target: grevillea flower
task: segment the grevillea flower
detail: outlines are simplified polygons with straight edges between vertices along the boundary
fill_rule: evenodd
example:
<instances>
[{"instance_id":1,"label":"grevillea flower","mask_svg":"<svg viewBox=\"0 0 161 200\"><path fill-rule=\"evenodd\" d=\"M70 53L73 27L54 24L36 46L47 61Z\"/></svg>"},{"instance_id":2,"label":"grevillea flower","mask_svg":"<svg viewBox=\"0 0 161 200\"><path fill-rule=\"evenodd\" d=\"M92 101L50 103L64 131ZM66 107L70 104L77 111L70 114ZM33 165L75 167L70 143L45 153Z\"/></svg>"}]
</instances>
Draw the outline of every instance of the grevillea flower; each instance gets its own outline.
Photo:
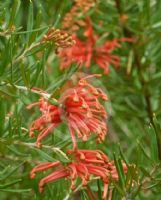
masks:
<instances>
[{"instance_id":1,"label":"grevillea flower","mask_svg":"<svg viewBox=\"0 0 161 200\"><path fill-rule=\"evenodd\" d=\"M33 106L38 105L42 115L41 117L34 121L30 128L30 136L34 136L34 130L39 132L37 139L37 146L41 146L41 140L45 137L58 125L62 122L66 122L68 125L72 139L75 150L76 148L76 135L84 141L86 141L89 136L93 133L97 135L97 142L101 142L105 139L105 135L107 134L106 120L107 116L105 109L99 101L100 97L103 100L107 100L107 97L100 88L97 88L91 85L86 79L95 76L100 76L96 74L97 75L88 76L80 79L76 86L66 90L62 95L58 101L59 105L57 106L53 105L46 99L40 98L39 102L34 103L28 106L28 109L32 108Z\"/></svg>"},{"instance_id":2,"label":"grevillea flower","mask_svg":"<svg viewBox=\"0 0 161 200\"><path fill-rule=\"evenodd\" d=\"M71 162L65 165L58 161L56 162L45 162L38 165L34 168L32 170L30 174L30 178L34 178L37 172L43 171L48 169L55 168L55 171L50 174L44 178L39 182L39 191L43 193L44 187L47 183L55 181L62 178L67 178L71 180L71 189L74 190L78 178L80 178L83 186L87 186L90 180L92 174L93 175L97 177L98 177L103 181L104 185L103 195L102 199L106 199L108 188L108 186L111 180L116 181L119 179L117 171L113 161L109 161L108 157L102 152L98 150L80 150L76 151L70 150L69 149L68 154L71 158ZM127 167L123 162L123 167L125 174L127 171Z\"/></svg>"},{"instance_id":3,"label":"grevillea flower","mask_svg":"<svg viewBox=\"0 0 161 200\"><path fill-rule=\"evenodd\" d=\"M69 31L73 31L72 32L77 30L81 27L84 27L86 24L83 18L89 10L95 6L96 5L96 1L94 0L74 0L74 3L70 11L66 13L63 19L62 24L62 28Z\"/></svg>"},{"instance_id":4,"label":"grevillea flower","mask_svg":"<svg viewBox=\"0 0 161 200\"><path fill-rule=\"evenodd\" d=\"M122 47L121 46L120 42L127 41L131 42L135 40L128 38L116 38L110 41L105 42L103 45L98 46L97 44L97 40L99 40L98 36L94 35L92 25L90 19L87 19L87 29L84 34L86 36L86 40L84 41L80 40L75 34L73 37L76 41L76 45L73 45L73 46L66 49L62 49L59 53L60 61L60 68L63 69L68 68L73 63L82 63L82 65L85 65L88 69L91 65L92 61L104 70L104 74L108 74L109 72L109 66L110 64L116 66L114 67L119 67L120 65L120 57L114 54L113 53L114 49Z\"/></svg>"}]
</instances>

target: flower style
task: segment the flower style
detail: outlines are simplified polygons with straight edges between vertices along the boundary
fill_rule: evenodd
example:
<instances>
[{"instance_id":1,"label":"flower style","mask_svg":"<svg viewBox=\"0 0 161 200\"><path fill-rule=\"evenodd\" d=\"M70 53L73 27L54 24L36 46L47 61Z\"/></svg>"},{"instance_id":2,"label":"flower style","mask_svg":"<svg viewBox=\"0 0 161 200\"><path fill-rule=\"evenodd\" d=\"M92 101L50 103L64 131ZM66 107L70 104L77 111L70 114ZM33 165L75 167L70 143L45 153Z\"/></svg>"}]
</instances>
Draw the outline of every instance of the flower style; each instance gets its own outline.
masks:
<instances>
[{"instance_id":1,"label":"flower style","mask_svg":"<svg viewBox=\"0 0 161 200\"><path fill-rule=\"evenodd\" d=\"M127 38L116 38L111 41L106 41L103 45L99 46L97 46L97 40L99 40L98 36L94 35L92 25L90 20L88 17L87 22L87 29L84 34L86 37L86 41L84 41L80 40L75 34L73 37L76 41L76 45L73 45L73 46L66 49L62 49L59 53L59 54L61 65L60 67L62 70L69 67L72 63L80 63L84 65L88 68L90 67L92 61L99 66L104 70L104 74L108 74L109 72L109 65L111 64L115 66L115 67L119 67L120 65L120 60L119 56L113 54L113 52L116 48L120 48L121 46L120 42L127 41L132 43L133 39Z\"/></svg>"},{"instance_id":2,"label":"flower style","mask_svg":"<svg viewBox=\"0 0 161 200\"><path fill-rule=\"evenodd\" d=\"M107 133L106 121L107 115L105 109L99 101L99 97L103 100L107 100L107 97L100 88L96 88L89 83L86 79L94 76L98 77L100 75L97 74L89 76L80 79L77 85L72 88L66 90L63 94L58 101L59 105L57 106L53 105L46 99L42 98L37 102L32 104L27 107L29 109L36 105L38 105L42 113L41 117L34 121L30 128L30 134L31 138L34 134L35 129L39 132L36 143L39 148L41 144L41 140L45 137L58 125L62 122L66 122L68 125L72 139L73 143L74 149L77 149L76 139L76 135L84 141L92 134L90 133L95 133L97 137L97 142L101 142L104 140Z\"/></svg>"},{"instance_id":3,"label":"flower style","mask_svg":"<svg viewBox=\"0 0 161 200\"><path fill-rule=\"evenodd\" d=\"M60 162L59 161L51 163L52 162L47 162L40 164L31 170L30 177L33 178L35 177L36 173L42 171L53 168L56 168L56 170L44 178L39 182L39 191L43 193L44 187L45 185L50 182L55 181L62 178L67 178L71 180L71 189L74 190L75 188L76 182L78 178L80 178L83 186L87 186L90 181L91 175L94 175L102 180L104 184L104 188L103 195L102 199L106 199L107 194L108 190L108 186L111 180L116 181L119 179L117 171L113 161L109 161L108 157L101 151L97 150L77 150L79 151L68 150L68 155L72 156L71 157L71 162L70 162L66 165L64 165ZM127 167L123 162L123 167L125 174L127 171Z\"/></svg>"}]
</instances>

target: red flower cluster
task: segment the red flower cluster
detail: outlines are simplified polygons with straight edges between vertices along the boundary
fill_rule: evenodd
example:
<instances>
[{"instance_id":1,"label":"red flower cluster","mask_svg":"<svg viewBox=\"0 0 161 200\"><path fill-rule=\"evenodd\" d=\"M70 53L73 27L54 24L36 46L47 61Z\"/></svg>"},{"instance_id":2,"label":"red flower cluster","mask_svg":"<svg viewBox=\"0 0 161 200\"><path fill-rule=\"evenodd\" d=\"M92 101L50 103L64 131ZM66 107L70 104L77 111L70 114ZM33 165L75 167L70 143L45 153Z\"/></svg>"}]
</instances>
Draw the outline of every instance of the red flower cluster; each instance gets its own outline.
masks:
<instances>
[{"instance_id":1,"label":"red flower cluster","mask_svg":"<svg viewBox=\"0 0 161 200\"><path fill-rule=\"evenodd\" d=\"M92 61L98 65L103 69L105 74L109 74L109 65L111 64L115 66L115 67L119 67L120 65L120 60L119 56L113 54L113 51L117 48L121 47L121 46L120 42L125 41L132 42L135 40L128 38L116 38L111 41L106 41L103 45L99 46L97 46L98 35L94 35L92 25L90 19L87 19L87 29L84 34L86 37L86 41L84 41L80 40L75 34L73 37L77 44L65 49L63 49L59 52L60 62L60 68L63 69L68 68L73 63L80 63L88 68L91 66Z\"/></svg>"},{"instance_id":2,"label":"red flower cluster","mask_svg":"<svg viewBox=\"0 0 161 200\"><path fill-rule=\"evenodd\" d=\"M37 133L36 145L40 148L42 140L46 137L60 124L65 122L68 126L71 136L73 144L73 149L66 151L70 161L66 164L59 161L53 162L45 162L40 164L33 168L30 174L31 178L35 177L36 173L42 171L54 168L54 172L39 181L39 191L43 192L45 185L50 182L63 178L71 179L71 189L74 190L79 178L81 181L83 186L86 186L90 197L91 195L88 185L93 175L99 178L103 181L104 187L102 199L105 200L107 196L109 181L118 181L119 177L114 162L109 160L107 156L102 151L96 150L79 150L77 147L76 136L84 141L86 141L93 132L97 136L97 142L103 142L107 133L107 128L106 124L107 114L104 107L100 102L100 100L107 101L107 96L100 88L96 88L87 81L88 78L100 76L97 74L81 78L80 78L77 84L65 90L57 101L57 105L51 103L50 95L40 89L34 88L32 90L38 90L44 97L39 99L39 101L28 106L27 108L30 109L34 106L38 106L41 113L41 116L32 123L29 132L30 137L33 137ZM109 74L109 65L111 64L116 67L120 66L120 57L112 53L117 48L121 47L121 42L126 41L133 42L133 39L125 38L116 38L111 41L108 41L101 45L98 45L98 36L94 34L92 24L89 17L85 23L80 17L82 13L86 13L89 9L95 5L95 0L89 0L84 1L80 0L75 0L75 5L69 14L67 14L64 19L64 28L73 28L73 30L79 29L80 25L87 27L84 33L86 39L84 42L75 35L72 37L63 31L56 29L50 29L43 38L41 42L43 43L49 41L55 43L58 54L60 58L61 69L69 68L72 63L80 63L86 67L89 68L93 62L98 65L103 69L105 74ZM122 162L124 172L127 173L127 166ZM79 17L77 19L71 17L73 16ZM76 42L76 45L72 46Z\"/></svg>"},{"instance_id":3,"label":"red flower cluster","mask_svg":"<svg viewBox=\"0 0 161 200\"><path fill-rule=\"evenodd\" d=\"M107 100L107 96L102 92L100 88L96 88L91 85L86 79L94 76L99 76L97 75L91 75L93 76L88 76L84 78L81 78L76 86L65 91L58 101L59 102L59 106L52 105L47 99L41 98L39 101L28 106L28 109L32 108L33 106L38 105L42 115L41 117L34 121L30 128L29 132L31 137L34 136L34 131L36 130L40 132L37 138L37 146L41 146L41 140L45 137L57 126L62 122L66 121L69 127L74 147L76 150L76 135L84 141L86 141L89 136L94 132L97 136L97 141L102 142L105 138L107 132L106 121L107 115L105 109L99 102L99 98L104 99L102 100Z\"/></svg>"},{"instance_id":4,"label":"red flower cluster","mask_svg":"<svg viewBox=\"0 0 161 200\"><path fill-rule=\"evenodd\" d=\"M44 187L48 182L50 182L55 181L61 178L67 178L71 180L71 190L75 189L75 185L78 178L82 179L82 185L87 186L90 180L91 175L94 175L102 180L104 184L104 190L102 199L106 199L108 188L109 183L112 178L113 182L118 180L118 174L115 166L113 161L109 161L108 157L102 152L98 150L79 150L77 151L69 150L67 154L71 156L72 156L71 161L65 166L60 162L59 161L51 163L52 162L47 162L40 164L34 168L33 169L30 174L31 178L34 178L37 172L46 170L52 168L56 168L56 171L53 172L44 178L39 182L39 191L43 193ZM127 166L123 163L123 168L126 174L127 170Z\"/></svg>"}]
</instances>

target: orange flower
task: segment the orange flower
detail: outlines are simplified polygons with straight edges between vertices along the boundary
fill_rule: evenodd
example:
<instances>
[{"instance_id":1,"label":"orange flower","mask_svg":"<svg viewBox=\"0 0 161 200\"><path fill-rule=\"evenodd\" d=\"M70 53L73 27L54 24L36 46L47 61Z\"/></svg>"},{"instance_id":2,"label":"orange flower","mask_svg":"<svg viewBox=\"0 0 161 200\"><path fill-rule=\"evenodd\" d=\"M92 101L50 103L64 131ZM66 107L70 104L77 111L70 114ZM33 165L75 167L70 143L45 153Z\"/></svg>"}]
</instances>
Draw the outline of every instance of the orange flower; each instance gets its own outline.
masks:
<instances>
[{"instance_id":1,"label":"orange flower","mask_svg":"<svg viewBox=\"0 0 161 200\"><path fill-rule=\"evenodd\" d=\"M83 186L87 186L90 180L92 174L93 175L94 175L102 180L104 184L104 188L103 195L102 199L106 199L108 188L108 186L111 180L116 181L119 179L117 171L113 161L109 161L108 157L102 152L98 150L79 150L77 151L69 150L67 154L71 156L71 162L67 163L69 164L64 165L60 162L59 161L51 163L52 162L47 162L40 164L34 168L33 169L30 174L31 178L34 178L37 172L38 172L53 168L56 168L56 170L44 178L39 182L39 191L43 193L44 187L45 185L50 182L55 181L62 178L67 178L71 180L71 190L75 189L75 185L78 178L80 178ZM123 162L123 167L125 174L127 171L127 167Z\"/></svg>"},{"instance_id":2,"label":"orange flower","mask_svg":"<svg viewBox=\"0 0 161 200\"><path fill-rule=\"evenodd\" d=\"M133 42L133 39L127 38L116 38L111 41L108 41L103 44L104 45L98 46L97 45L98 36L94 35L92 25L90 19L87 19L87 29L84 34L86 37L86 41L84 41L80 40L75 34L73 37L77 44L65 49L62 49L59 53L60 60L61 64L61 69L69 68L72 63L80 63L88 68L92 65L92 61L104 70L104 74L108 74L109 72L109 65L111 64L115 66L115 67L119 67L120 65L120 60L119 56L113 54L113 52L116 48L120 48L121 46L120 42L125 41Z\"/></svg>"},{"instance_id":3,"label":"orange flower","mask_svg":"<svg viewBox=\"0 0 161 200\"><path fill-rule=\"evenodd\" d=\"M41 140L45 137L57 126L62 122L66 122L68 125L72 139L75 150L77 148L76 139L76 135L84 141L86 141L89 136L94 132L97 136L97 142L101 142L104 140L107 133L106 121L107 115L104 107L100 104L99 99L100 98L103 100L107 100L107 96L104 94L100 88L96 88L89 84L86 79L95 76L100 76L96 74L97 75L88 76L79 80L78 84L74 87L66 90L62 95L58 101L59 102L59 106L52 105L47 99L41 98L38 103L34 103L28 106L29 109L35 105L39 105L39 108L42 113L41 117L34 121L30 128L30 136L34 136L34 131L36 130L40 132L37 138L37 146L41 146Z\"/></svg>"}]
</instances>

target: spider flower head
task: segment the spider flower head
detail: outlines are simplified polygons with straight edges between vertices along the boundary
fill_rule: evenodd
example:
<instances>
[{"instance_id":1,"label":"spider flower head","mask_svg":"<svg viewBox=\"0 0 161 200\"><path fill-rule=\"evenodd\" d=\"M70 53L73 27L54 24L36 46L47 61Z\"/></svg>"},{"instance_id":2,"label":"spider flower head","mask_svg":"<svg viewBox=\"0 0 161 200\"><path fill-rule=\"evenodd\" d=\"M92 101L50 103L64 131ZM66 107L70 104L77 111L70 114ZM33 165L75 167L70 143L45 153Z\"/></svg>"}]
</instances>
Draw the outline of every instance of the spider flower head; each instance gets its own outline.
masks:
<instances>
[{"instance_id":1,"label":"spider flower head","mask_svg":"<svg viewBox=\"0 0 161 200\"><path fill-rule=\"evenodd\" d=\"M36 143L37 143L37 147L41 145L41 140L51 133L54 128L63 122L67 123L69 128L75 150L77 147L76 140L76 136L84 141L86 141L91 134L92 133L96 134L97 138L97 142L101 142L104 140L107 133L107 128L106 124L107 114L104 107L100 102L100 99L107 100L107 96L100 88L96 88L87 81L87 77L88 78L95 76L100 76L96 74L96 75L89 76L82 78L78 81L77 85L71 88L65 90L61 96L58 101L59 105L53 105L46 99L40 98L39 102L29 105L28 108L38 105L40 110L42 114L38 119L33 122L30 128L30 136L34 136L34 132L37 130L39 132Z\"/></svg>"},{"instance_id":2,"label":"spider flower head","mask_svg":"<svg viewBox=\"0 0 161 200\"><path fill-rule=\"evenodd\" d=\"M107 156L102 152L98 150L79 150L77 151L69 150L67 154L73 157L69 160L71 161L65 165L58 161L54 162L48 162L42 163L33 168L30 174L30 178L35 178L36 173L42 171L47 170L53 168L56 170L44 178L40 180L39 185L39 192L43 192L44 188L47 183L55 181L62 178L66 178L70 180L71 182L71 189L74 190L76 186L78 178L79 179L81 179L82 183L83 186L87 186L91 180L92 176L95 176L99 178L103 181L104 185L103 195L102 199L106 199L107 194L108 190L108 186L111 180L116 181L119 179L117 171L113 161L110 161ZM127 167L123 162L123 169L126 174L127 171Z\"/></svg>"},{"instance_id":3,"label":"spider flower head","mask_svg":"<svg viewBox=\"0 0 161 200\"><path fill-rule=\"evenodd\" d=\"M111 41L107 41L103 44L99 45L97 43L99 40L99 36L94 34L92 24L89 18L88 18L86 23L86 27L87 27L84 33L86 40L84 41L80 39L75 35L73 37L76 42L76 44L66 49L62 49L59 53L60 61L60 67L62 70L68 68L71 64L75 63L79 63L81 62L85 67L89 68L93 62L97 65L104 70L104 74L108 74L109 72L109 65L114 65L117 69L120 65L120 58L118 55L114 54L114 50L121 47L121 42L127 41L129 42L133 42L134 40L135 39L127 38L115 38Z\"/></svg>"}]
</instances>

